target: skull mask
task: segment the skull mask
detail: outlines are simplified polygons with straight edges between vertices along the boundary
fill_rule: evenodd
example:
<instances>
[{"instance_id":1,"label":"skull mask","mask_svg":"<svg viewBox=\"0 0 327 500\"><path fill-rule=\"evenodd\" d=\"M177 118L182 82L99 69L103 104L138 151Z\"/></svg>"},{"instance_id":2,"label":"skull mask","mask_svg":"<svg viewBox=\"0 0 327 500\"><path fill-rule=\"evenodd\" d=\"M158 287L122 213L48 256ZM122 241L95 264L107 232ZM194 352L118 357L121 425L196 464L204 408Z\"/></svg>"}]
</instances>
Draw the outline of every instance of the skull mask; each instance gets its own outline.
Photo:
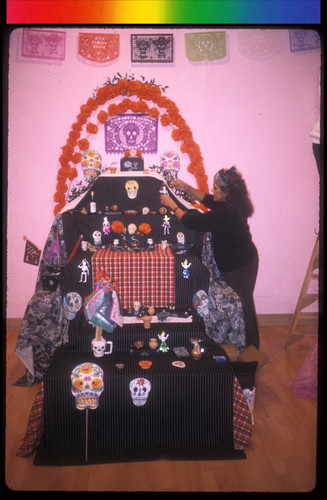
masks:
<instances>
[{"instance_id":1,"label":"skull mask","mask_svg":"<svg viewBox=\"0 0 327 500\"><path fill-rule=\"evenodd\" d=\"M99 398L104 389L103 378L103 370L98 365L91 363L82 363L74 368L71 375L72 386L71 391L75 398L76 408L82 410L89 408L90 409L97 409L99 402Z\"/></svg>"},{"instance_id":2,"label":"skull mask","mask_svg":"<svg viewBox=\"0 0 327 500\"><path fill-rule=\"evenodd\" d=\"M75 292L71 292L66 294L63 300L63 309L64 315L66 319L70 320L75 318L76 314L80 309L82 305L82 299L80 295Z\"/></svg>"},{"instance_id":3,"label":"skull mask","mask_svg":"<svg viewBox=\"0 0 327 500\"><path fill-rule=\"evenodd\" d=\"M125 185L125 187L127 194L130 199L135 199L137 196L138 191L139 187L137 181L133 180L128 180Z\"/></svg>"},{"instance_id":4,"label":"skull mask","mask_svg":"<svg viewBox=\"0 0 327 500\"><path fill-rule=\"evenodd\" d=\"M144 406L147 401L148 396L151 390L151 384L149 380L143 378L139 378L137 379L133 379L130 383L129 387L131 394L132 399L135 406Z\"/></svg>"}]
</instances>

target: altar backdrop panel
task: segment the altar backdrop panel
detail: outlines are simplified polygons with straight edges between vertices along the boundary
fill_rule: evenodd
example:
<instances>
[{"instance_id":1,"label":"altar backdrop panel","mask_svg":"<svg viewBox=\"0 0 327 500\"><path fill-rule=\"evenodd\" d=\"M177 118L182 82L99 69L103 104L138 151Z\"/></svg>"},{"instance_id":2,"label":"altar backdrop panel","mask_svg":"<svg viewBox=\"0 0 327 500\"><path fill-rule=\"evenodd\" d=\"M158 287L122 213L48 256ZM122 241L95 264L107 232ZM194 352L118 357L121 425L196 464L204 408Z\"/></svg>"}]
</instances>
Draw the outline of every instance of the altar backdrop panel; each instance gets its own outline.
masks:
<instances>
[{"instance_id":1,"label":"altar backdrop panel","mask_svg":"<svg viewBox=\"0 0 327 500\"><path fill-rule=\"evenodd\" d=\"M319 226L319 178L309 134L319 115L319 83L321 56L319 48L291 51L289 29L273 31L257 30L222 29L214 26L208 28L195 27L171 28L161 27L162 34L173 34L173 62L131 62L131 34L158 34L158 28L92 28L52 28L61 33L59 42L65 41L64 51L57 47L56 57L48 57L44 47L41 59L22 57L22 28L13 28L8 42L9 54L8 95L9 99L8 172L8 191L7 318L21 318L35 287L37 267L23 263L25 244L22 235L43 249L53 219L53 195L56 189L58 160L72 124L80 111L80 107L107 78L119 73L124 76L126 72L167 87L165 95L175 102L200 147L210 186L216 170L236 165L245 177L255 208L255 213L250 222L252 234L259 251L260 265L255 294L257 313L293 313ZM119 34L119 50L106 62L93 63L78 54L78 33ZM199 60L196 54L189 58L186 51L185 35L195 33L226 33L219 36L218 57ZM188 157L179 152L179 144L171 139L171 130L158 126L158 153L144 155L145 168L158 163L160 154L172 149L180 154L181 168L178 176L194 184L194 177L187 171ZM100 131L91 141L91 148L101 149L103 164L109 166L120 156L107 156L104 150L104 133Z\"/></svg>"}]
</instances>

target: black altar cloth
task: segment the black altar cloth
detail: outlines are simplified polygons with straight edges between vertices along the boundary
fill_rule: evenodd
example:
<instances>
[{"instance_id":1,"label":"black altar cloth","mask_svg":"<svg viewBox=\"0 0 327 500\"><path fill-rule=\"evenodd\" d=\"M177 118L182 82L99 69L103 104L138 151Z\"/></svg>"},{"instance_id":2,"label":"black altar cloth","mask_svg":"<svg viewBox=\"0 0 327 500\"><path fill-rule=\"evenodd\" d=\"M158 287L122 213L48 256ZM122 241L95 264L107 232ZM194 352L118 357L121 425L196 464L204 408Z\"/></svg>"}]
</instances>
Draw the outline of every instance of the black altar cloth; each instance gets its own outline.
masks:
<instances>
[{"instance_id":1,"label":"black altar cloth","mask_svg":"<svg viewBox=\"0 0 327 500\"><path fill-rule=\"evenodd\" d=\"M101 358L94 358L89 351L70 351L66 345L56 351L44 381L44 433L34 461L34 465L74 465L166 459L206 460L211 459L245 459L245 451L233 449L233 403L234 373L229 361L216 363L212 355L224 355L222 349L207 338L204 352L200 360L194 360L191 356L184 359L187 367L179 368L172 365L177 359L172 350L145 358L153 363L150 369L144 370L138 364L141 358L122 351L116 351ZM86 410L78 410L71 392L71 372L79 363L94 362L104 370L104 390L100 397L98 409L88 411L88 445L86 458ZM136 378L145 378L152 383L146 404L139 407L133 404L129 387L130 382ZM118 369L115 363L123 363L126 367Z\"/></svg>"}]
</instances>

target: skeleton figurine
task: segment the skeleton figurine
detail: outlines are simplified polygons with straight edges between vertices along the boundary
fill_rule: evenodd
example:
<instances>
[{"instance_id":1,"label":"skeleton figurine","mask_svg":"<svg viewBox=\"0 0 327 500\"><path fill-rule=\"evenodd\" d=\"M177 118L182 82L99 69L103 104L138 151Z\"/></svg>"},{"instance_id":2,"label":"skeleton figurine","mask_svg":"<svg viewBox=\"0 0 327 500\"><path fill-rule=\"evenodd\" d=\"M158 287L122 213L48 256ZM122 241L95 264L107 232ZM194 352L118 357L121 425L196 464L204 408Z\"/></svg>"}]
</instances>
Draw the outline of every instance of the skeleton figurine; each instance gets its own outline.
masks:
<instances>
[{"instance_id":1,"label":"skeleton figurine","mask_svg":"<svg viewBox=\"0 0 327 500\"><path fill-rule=\"evenodd\" d=\"M162 226L164 230L164 235L169 234L170 234L170 219L166 214L163 219L163 223Z\"/></svg>"},{"instance_id":2,"label":"skeleton figurine","mask_svg":"<svg viewBox=\"0 0 327 500\"><path fill-rule=\"evenodd\" d=\"M81 269L81 276L79 282L86 283L89 273L89 264L87 260L85 259L83 259L81 263L77 267Z\"/></svg>"}]
</instances>

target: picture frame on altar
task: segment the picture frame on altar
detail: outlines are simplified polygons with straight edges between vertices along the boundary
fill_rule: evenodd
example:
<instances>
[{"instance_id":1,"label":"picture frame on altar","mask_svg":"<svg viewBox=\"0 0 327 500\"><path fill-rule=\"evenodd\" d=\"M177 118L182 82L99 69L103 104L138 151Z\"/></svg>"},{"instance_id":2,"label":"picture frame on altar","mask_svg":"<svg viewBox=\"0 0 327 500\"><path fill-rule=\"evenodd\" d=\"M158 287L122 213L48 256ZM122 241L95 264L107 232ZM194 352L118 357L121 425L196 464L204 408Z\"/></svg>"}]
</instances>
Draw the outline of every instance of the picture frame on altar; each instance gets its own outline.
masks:
<instances>
[{"instance_id":1,"label":"picture frame on altar","mask_svg":"<svg viewBox=\"0 0 327 500\"><path fill-rule=\"evenodd\" d=\"M143 171L144 169L144 159L139 157L125 157L120 159L120 170L123 171L128 171L132 172Z\"/></svg>"}]
</instances>

